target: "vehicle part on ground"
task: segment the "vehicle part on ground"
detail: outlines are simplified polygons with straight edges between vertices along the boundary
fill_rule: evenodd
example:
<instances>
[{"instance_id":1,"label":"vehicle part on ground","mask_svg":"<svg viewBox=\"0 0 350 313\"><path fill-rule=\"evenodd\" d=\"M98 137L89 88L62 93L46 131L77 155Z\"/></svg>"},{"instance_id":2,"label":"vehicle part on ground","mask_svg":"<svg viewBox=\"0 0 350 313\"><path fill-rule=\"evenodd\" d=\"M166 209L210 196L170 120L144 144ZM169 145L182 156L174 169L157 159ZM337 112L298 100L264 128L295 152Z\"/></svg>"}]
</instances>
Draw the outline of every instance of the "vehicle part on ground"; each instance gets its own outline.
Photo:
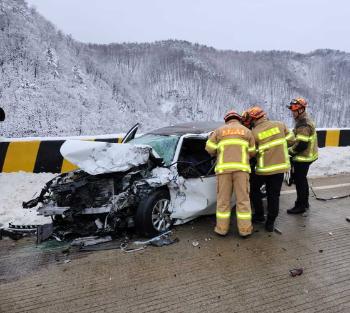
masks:
<instances>
[{"instance_id":1,"label":"vehicle part on ground","mask_svg":"<svg viewBox=\"0 0 350 313\"><path fill-rule=\"evenodd\" d=\"M145 241L135 241L134 244L137 245L146 245L151 244L156 241L161 239L168 238L172 233L172 231L167 231L157 236Z\"/></svg>"},{"instance_id":2,"label":"vehicle part on ground","mask_svg":"<svg viewBox=\"0 0 350 313\"><path fill-rule=\"evenodd\" d=\"M328 201L333 200L342 199L350 197L350 194L338 196L326 197L319 197L315 192L311 183L310 188L316 200L323 201Z\"/></svg>"},{"instance_id":3,"label":"vehicle part on ground","mask_svg":"<svg viewBox=\"0 0 350 313\"><path fill-rule=\"evenodd\" d=\"M303 274L303 268L295 268L297 269L293 269L288 272L290 272L290 276L294 277L299 276Z\"/></svg>"},{"instance_id":4,"label":"vehicle part on ground","mask_svg":"<svg viewBox=\"0 0 350 313\"><path fill-rule=\"evenodd\" d=\"M128 248L128 244L126 243L125 243L121 245L120 248L123 252L130 253L144 250L146 247L146 246L135 248Z\"/></svg>"},{"instance_id":5,"label":"vehicle part on ground","mask_svg":"<svg viewBox=\"0 0 350 313\"><path fill-rule=\"evenodd\" d=\"M88 237L76 238L71 242L71 246L77 246L81 247L86 246L91 246L112 241L112 237L110 236L101 237L97 236L90 236Z\"/></svg>"},{"instance_id":6,"label":"vehicle part on ground","mask_svg":"<svg viewBox=\"0 0 350 313\"><path fill-rule=\"evenodd\" d=\"M96 245L84 246L79 247L79 251L83 251L81 252L87 251L85 252L92 251L99 251L110 250L121 249L121 242L118 240L114 239L114 240L103 243L100 243Z\"/></svg>"},{"instance_id":7,"label":"vehicle part on ground","mask_svg":"<svg viewBox=\"0 0 350 313\"><path fill-rule=\"evenodd\" d=\"M50 238L54 231L53 224L51 223L49 224L38 225L37 228L36 232L37 238L37 244L39 244L44 241Z\"/></svg>"},{"instance_id":8,"label":"vehicle part on ground","mask_svg":"<svg viewBox=\"0 0 350 313\"><path fill-rule=\"evenodd\" d=\"M274 227L274 232L276 232L278 234L282 235L282 231L276 227Z\"/></svg>"}]
</instances>

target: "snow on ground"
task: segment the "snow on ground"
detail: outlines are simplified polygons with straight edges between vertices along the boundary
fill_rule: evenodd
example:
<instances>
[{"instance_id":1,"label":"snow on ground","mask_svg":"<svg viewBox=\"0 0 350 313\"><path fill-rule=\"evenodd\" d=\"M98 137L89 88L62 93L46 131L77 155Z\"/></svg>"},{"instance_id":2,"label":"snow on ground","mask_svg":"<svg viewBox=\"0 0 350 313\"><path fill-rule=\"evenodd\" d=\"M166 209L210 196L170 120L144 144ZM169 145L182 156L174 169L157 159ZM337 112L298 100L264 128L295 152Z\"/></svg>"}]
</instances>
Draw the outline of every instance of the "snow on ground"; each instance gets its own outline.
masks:
<instances>
[{"instance_id":1,"label":"snow on ground","mask_svg":"<svg viewBox=\"0 0 350 313\"><path fill-rule=\"evenodd\" d=\"M310 177L322 176L326 176L346 173L350 173L350 147L327 147L319 149L319 156L318 160L313 163L310 168L309 173Z\"/></svg>"},{"instance_id":2,"label":"snow on ground","mask_svg":"<svg viewBox=\"0 0 350 313\"><path fill-rule=\"evenodd\" d=\"M3 224L3 227L7 227L9 222L16 224L40 224L51 220L41 216L37 216L35 210L26 210L22 209L22 202L32 199L34 195L39 193L46 182L50 180L55 175L47 173L35 174L19 172L20 173L0 173L0 224ZM310 177L341 174L346 173L350 173L350 147L328 147L319 150L319 159L311 166L309 174Z\"/></svg>"},{"instance_id":3,"label":"snow on ground","mask_svg":"<svg viewBox=\"0 0 350 313\"><path fill-rule=\"evenodd\" d=\"M18 173L0 173L0 227L8 227L8 223L10 222L14 224L24 224L28 225L35 224L41 224L52 221L51 219L46 217L36 215L35 209L22 209L22 201L27 201L33 198L34 194L38 195L45 183L55 175L47 173L34 174L21 172Z\"/></svg>"}]
</instances>

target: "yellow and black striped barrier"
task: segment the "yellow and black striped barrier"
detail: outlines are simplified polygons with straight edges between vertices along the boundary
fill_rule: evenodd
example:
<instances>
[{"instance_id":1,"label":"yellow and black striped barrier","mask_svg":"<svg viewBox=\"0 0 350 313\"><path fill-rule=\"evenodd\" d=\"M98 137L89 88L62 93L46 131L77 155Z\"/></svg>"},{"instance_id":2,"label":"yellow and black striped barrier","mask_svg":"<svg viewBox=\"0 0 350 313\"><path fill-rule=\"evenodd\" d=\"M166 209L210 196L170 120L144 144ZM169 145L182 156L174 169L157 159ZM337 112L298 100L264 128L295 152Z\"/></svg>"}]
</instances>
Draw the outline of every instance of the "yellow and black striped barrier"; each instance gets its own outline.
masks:
<instances>
[{"instance_id":1,"label":"yellow and black striped barrier","mask_svg":"<svg viewBox=\"0 0 350 313\"><path fill-rule=\"evenodd\" d=\"M60 153L60 148L65 140L37 140L0 142L0 172L16 172L20 171L36 173L45 172L58 173L67 172L76 169L76 166L64 159ZM350 129L317 129L318 143L319 147L327 147L350 146ZM93 139L83 139L86 140L90 140L106 142L119 143L121 142L122 138L97 138Z\"/></svg>"},{"instance_id":2,"label":"yellow and black striped barrier","mask_svg":"<svg viewBox=\"0 0 350 313\"><path fill-rule=\"evenodd\" d=\"M318 146L321 147L333 147L350 146L350 129L319 129L318 131L317 129L318 142Z\"/></svg>"},{"instance_id":3,"label":"yellow and black striped barrier","mask_svg":"<svg viewBox=\"0 0 350 313\"><path fill-rule=\"evenodd\" d=\"M60 149L65 140L32 140L30 141L20 141L0 142L0 172L16 172L20 171L36 173L46 172L55 173L61 173L70 171L76 169L76 166L64 159L60 153ZM123 138L99 138L97 139L85 139L87 140L91 140L103 142L120 143Z\"/></svg>"}]
</instances>

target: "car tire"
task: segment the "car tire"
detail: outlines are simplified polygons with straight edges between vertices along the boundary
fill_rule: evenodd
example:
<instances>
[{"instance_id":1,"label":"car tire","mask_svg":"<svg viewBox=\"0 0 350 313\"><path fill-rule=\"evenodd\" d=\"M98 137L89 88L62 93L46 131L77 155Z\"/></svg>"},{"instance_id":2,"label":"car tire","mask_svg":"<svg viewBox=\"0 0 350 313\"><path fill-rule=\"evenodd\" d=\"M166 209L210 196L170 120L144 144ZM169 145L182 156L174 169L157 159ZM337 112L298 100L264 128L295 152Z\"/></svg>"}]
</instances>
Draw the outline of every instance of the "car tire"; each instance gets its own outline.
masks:
<instances>
[{"instance_id":1,"label":"car tire","mask_svg":"<svg viewBox=\"0 0 350 313\"><path fill-rule=\"evenodd\" d=\"M168 209L170 203L170 199L169 192L164 189L159 189L150 194L141 201L138 206L135 217L135 226L138 233L147 237L155 236L166 231L170 229L173 223L173 222L170 218L170 213ZM158 220L164 220L161 224L156 222Z\"/></svg>"}]
</instances>

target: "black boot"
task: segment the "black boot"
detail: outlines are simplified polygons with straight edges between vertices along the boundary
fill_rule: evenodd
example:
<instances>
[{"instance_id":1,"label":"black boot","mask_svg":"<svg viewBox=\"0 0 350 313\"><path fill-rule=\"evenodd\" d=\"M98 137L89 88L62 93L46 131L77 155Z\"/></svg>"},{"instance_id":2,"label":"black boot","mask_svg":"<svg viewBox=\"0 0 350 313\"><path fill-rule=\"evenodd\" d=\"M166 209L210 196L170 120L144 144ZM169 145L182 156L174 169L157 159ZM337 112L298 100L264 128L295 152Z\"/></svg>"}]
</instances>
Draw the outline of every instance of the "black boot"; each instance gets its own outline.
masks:
<instances>
[{"instance_id":1,"label":"black boot","mask_svg":"<svg viewBox=\"0 0 350 313\"><path fill-rule=\"evenodd\" d=\"M268 232L273 232L274 230L274 221L268 220L267 219L265 226L265 230Z\"/></svg>"},{"instance_id":2,"label":"black boot","mask_svg":"<svg viewBox=\"0 0 350 313\"><path fill-rule=\"evenodd\" d=\"M306 208L301 206L295 206L292 208L287 210L287 213L290 214L301 214L306 212Z\"/></svg>"},{"instance_id":3,"label":"black boot","mask_svg":"<svg viewBox=\"0 0 350 313\"><path fill-rule=\"evenodd\" d=\"M255 223L263 223L265 222L265 218L264 215L259 215L253 214L252 217L252 222Z\"/></svg>"}]
</instances>

